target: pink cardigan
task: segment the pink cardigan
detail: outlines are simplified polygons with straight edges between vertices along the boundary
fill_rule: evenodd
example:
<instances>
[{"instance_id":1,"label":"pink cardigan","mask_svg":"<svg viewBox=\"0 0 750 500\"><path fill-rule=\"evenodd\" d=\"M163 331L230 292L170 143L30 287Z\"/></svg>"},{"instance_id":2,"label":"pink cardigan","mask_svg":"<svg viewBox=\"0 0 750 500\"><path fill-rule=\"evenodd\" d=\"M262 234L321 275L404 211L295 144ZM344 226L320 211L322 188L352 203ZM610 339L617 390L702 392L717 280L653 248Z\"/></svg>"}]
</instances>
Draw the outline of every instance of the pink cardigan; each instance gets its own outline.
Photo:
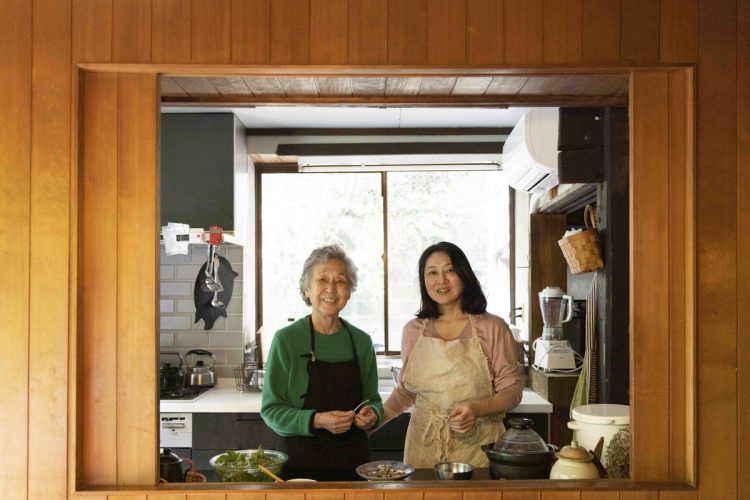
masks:
<instances>
[{"instance_id":1,"label":"pink cardigan","mask_svg":"<svg viewBox=\"0 0 750 500\"><path fill-rule=\"evenodd\" d=\"M479 341L489 365L495 393L491 399L493 407L507 411L517 406L521 401L523 385L522 371L517 363L517 352L514 338L506 322L498 316L488 313L475 316ZM409 321L403 328L401 350L402 364L402 374L406 367L412 350L422 330L423 319L416 318ZM403 382L399 382L384 404L397 415L412 407L417 395L404 389ZM425 332L427 336L440 338L431 319ZM466 326L457 339L471 339L471 323L467 322Z\"/></svg>"}]
</instances>

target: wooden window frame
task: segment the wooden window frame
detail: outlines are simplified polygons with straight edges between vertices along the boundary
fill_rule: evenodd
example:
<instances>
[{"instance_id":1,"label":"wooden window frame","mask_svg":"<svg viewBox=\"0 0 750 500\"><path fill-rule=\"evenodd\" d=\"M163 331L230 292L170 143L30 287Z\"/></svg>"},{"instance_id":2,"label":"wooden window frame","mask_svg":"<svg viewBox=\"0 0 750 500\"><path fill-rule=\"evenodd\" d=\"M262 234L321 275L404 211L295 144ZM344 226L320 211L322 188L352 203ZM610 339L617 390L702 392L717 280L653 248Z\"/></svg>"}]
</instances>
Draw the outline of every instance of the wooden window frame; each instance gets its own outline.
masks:
<instances>
[{"instance_id":1,"label":"wooden window frame","mask_svg":"<svg viewBox=\"0 0 750 500\"><path fill-rule=\"evenodd\" d=\"M388 69L289 67L236 67L82 64L77 74L74 121L74 143L77 148L72 206L78 222L72 226L72 259L77 262L72 289L78 291L70 305L76 335L69 356L71 371L71 452L70 483L74 494L141 492L154 497L193 488L189 485L158 486L158 388L154 370L158 353L157 279L139 281L129 275L145 235L153 234L154 248L145 249L146 268L156 270L158 213L158 149L151 139L158 133L158 75L267 75L354 74L360 71L388 75L445 73L453 75L550 74L549 70L528 68ZM550 72L559 75L622 73L629 75L631 216L630 252L631 424L633 429L632 480L588 483L543 481L520 485L514 481L469 483L458 487L479 494L499 490L654 490L689 489L696 485L696 359L695 355L696 279L694 128L696 108L694 95L695 77L693 67L662 66L650 68L563 68ZM281 493L292 486L233 485L219 484L197 487L203 491L230 492L238 490ZM311 488L337 492L371 494L374 489L388 496L389 485L367 484L338 488L323 484ZM116 243L102 243L96 229L114 217L118 225ZM456 485L425 483L402 483L401 490L441 489L456 492ZM105 447L94 428L113 425L115 449ZM114 286L96 273L103 261L114 258ZM98 379L96 371L108 363L124 367L109 380ZM102 195L100 175L114 175L113 191ZM555 104L555 96L541 96L536 102L524 101L524 105ZM143 306L150 311L135 319L125 315ZM102 114L114 112L118 119L107 131L100 130L113 118ZM103 329L116 340L100 345ZM107 202L117 205L111 213L100 213ZM109 311L94 311L97 304L109 306ZM102 290L115 294L96 300ZM124 368L141 375L127 377Z\"/></svg>"}]
</instances>

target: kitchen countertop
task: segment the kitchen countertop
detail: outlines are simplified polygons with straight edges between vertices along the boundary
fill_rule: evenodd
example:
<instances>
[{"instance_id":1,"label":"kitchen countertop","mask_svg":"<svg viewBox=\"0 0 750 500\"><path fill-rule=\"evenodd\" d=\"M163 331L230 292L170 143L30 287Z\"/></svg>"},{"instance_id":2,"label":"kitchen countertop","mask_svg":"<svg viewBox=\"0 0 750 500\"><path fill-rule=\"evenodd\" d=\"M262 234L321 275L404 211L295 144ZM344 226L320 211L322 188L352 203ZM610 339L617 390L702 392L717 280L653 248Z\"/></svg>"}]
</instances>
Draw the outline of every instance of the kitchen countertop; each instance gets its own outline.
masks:
<instances>
[{"instance_id":1,"label":"kitchen countertop","mask_svg":"<svg viewBox=\"0 0 750 500\"><path fill-rule=\"evenodd\" d=\"M415 481L438 481L436 477L434 469L416 469L411 475L401 480L386 481L373 483L369 481L369 484L385 484L389 483L396 484L400 481L404 481L408 482ZM477 481L488 481L492 480L490 473L489 468L476 468L470 480ZM214 469L208 470L200 470L196 471L206 476L208 482L220 482L218 475ZM305 489L310 487L310 483L304 483ZM273 485L276 483L263 483L264 484ZM361 482L366 484L366 480L362 479Z\"/></svg>"},{"instance_id":2,"label":"kitchen countertop","mask_svg":"<svg viewBox=\"0 0 750 500\"><path fill-rule=\"evenodd\" d=\"M219 379L216 387L206 392L192 402L164 400L160 402L160 413L259 413L261 405L261 392L241 392L236 389L234 379ZM524 388L521 403L508 413L552 413L553 407L551 403L529 388ZM384 400L389 396L394 382L390 379L379 379L380 383L379 390L381 396Z\"/></svg>"}]
</instances>

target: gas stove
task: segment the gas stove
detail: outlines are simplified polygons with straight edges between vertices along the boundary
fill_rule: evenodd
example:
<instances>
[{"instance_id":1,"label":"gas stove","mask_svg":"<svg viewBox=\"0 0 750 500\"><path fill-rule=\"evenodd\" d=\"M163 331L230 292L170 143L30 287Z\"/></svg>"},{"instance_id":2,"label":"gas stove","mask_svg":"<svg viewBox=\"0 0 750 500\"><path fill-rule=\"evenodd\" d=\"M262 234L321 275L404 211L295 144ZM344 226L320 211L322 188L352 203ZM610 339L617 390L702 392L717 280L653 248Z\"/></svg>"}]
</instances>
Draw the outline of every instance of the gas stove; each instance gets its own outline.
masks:
<instances>
[{"instance_id":1,"label":"gas stove","mask_svg":"<svg viewBox=\"0 0 750 500\"><path fill-rule=\"evenodd\" d=\"M184 387L182 388L166 389L160 391L160 401L181 402L191 402L195 401L213 389L215 387Z\"/></svg>"}]
</instances>

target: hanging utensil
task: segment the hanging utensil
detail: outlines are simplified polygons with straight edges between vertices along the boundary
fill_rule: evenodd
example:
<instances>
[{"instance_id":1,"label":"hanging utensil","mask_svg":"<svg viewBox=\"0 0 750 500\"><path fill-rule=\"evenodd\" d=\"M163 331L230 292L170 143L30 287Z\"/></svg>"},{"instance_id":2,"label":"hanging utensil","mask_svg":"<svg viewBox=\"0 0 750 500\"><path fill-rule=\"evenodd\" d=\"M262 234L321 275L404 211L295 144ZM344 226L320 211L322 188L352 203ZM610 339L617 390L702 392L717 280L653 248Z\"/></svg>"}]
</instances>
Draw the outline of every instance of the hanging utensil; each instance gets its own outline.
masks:
<instances>
[{"instance_id":1,"label":"hanging utensil","mask_svg":"<svg viewBox=\"0 0 750 500\"><path fill-rule=\"evenodd\" d=\"M215 281L214 266L217 245L209 244L208 249L208 254L206 268L205 268L203 281L201 284L201 288L206 292L214 292L223 291L221 284Z\"/></svg>"},{"instance_id":2,"label":"hanging utensil","mask_svg":"<svg viewBox=\"0 0 750 500\"><path fill-rule=\"evenodd\" d=\"M219 279L218 269L219 269L220 262L217 258L213 267L214 271L213 277L214 281L218 286L220 290L215 290L213 297L211 301L211 306L219 308L224 308L225 304L220 300L218 298L218 292L224 290Z\"/></svg>"}]
</instances>

